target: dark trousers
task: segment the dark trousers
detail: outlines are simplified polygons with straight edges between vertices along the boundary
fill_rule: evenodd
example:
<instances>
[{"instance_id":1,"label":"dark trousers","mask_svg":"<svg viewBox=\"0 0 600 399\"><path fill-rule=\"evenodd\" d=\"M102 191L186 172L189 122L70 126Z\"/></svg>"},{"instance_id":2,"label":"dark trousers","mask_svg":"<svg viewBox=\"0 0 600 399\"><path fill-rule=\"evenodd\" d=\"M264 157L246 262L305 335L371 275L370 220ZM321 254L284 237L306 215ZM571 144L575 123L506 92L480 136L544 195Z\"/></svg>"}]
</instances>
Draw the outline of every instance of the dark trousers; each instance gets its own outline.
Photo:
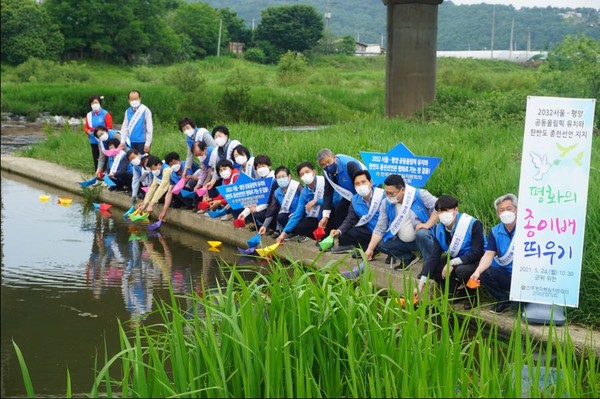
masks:
<instances>
[{"instance_id":1,"label":"dark trousers","mask_svg":"<svg viewBox=\"0 0 600 399\"><path fill-rule=\"evenodd\" d=\"M364 250L367 248L371 238L372 233L367 226L363 225L358 227L353 227L345 233L339 236L339 246L347 246L349 245L362 248Z\"/></svg>"},{"instance_id":2,"label":"dark trousers","mask_svg":"<svg viewBox=\"0 0 600 399\"><path fill-rule=\"evenodd\" d=\"M503 267L494 267L492 266L482 273L480 277L481 283L492 296L499 301L508 301L511 283L511 272Z\"/></svg>"},{"instance_id":3,"label":"dark trousers","mask_svg":"<svg viewBox=\"0 0 600 399\"><path fill-rule=\"evenodd\" d=\"M137 143L133 143L132 141L131 145L131 149L135 149L139 151L140 154L144 154L145 153L144 150L145 142Z\"/></svg>"},{"instance_id":4,"label":"dark trousers","mask_svg":"<svg viewBox=\"0 0 600 399\"><path fill-rule=\"evenodd\" d=\"M276 222L277 222L274 228L279 230L278 227L279 227L283 228L287 223L289 219L290 213L279 213L276 218Z\"/></svg>"},{"instance_id":5,"label":"dark trousers","mask_svg":"<svg viewBox=\"0 0 600 399\"><path fill-rule=\"evenodd\" d=\"M460 285L465 285L478 266L475 264L462 264L460 265L454 266L452 273L450 273L449 288L449 292L453 294ZM427 273L423 270L422 274L430 276L439 284L443 287L445 287L445 282L441 275L441 273L447 261L447 257L443 255L435 268L435 269ZM445 278L449 278L447 274Z\"/></svg>"},{"instance_id":6,"label":"dark trousers","mask_svg":"<svg viewBox=\"0 0 600 399\"><path fill-rule=\"evenodd\" d=\"M97 169L98 167L98 160L100 152L98 144L94 144L90 143L90 146L92 154L94 165L94 174Z\"/></svg>"},{"instance_id":7,"label":"dark trousers","mask_svg":"<svg viewBox=\"0 0 600 399\"><path fill-rule=\"evenodd\" d=\"M343 222L347 216L350 203L347 199L342 198L332 212L333 223L327 223L332 224L332 228L337 229Z\"/></svg>"},{"instance_id":8,"label":"dark trousers","mask_svg":"<svg viewBox=\"0 0 600 399\"><path fill-rule=\"evenodd\" d=\"M250 214L245 219L245 223L248 224L251 222L255 223L256 226L255 226L254 230L256 230L262 226L265 220L266 209L256 212L255 211L254 215ZM265 227L269 228L274 228L275 224L275 220L273 218L273 220L270 225Z\"/></svg>"}]
</instances>

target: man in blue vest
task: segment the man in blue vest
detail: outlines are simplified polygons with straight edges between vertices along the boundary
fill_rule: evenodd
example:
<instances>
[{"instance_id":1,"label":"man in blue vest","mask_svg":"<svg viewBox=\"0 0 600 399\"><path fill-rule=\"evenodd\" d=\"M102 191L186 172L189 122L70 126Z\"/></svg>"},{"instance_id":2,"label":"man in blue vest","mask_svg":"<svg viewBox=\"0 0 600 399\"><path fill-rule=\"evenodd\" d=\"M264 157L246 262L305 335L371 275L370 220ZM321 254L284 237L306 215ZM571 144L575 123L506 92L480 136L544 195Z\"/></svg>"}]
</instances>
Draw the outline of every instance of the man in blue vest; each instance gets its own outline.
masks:
<instances>
[{"instance_id":1,"label":"man in blue vest","mask_svg":"<svg viewBox=\"0 0 600 399\"><path fill-rule=\"evenodd\" d=\"M125 112L125 116L121 128L121 147L124 148L126 143L126 139L130 138L131 147L136 149L141 153L149 153L153 137L153 127L152 114L149 108L141 103L141 93L137 90L131 90L128 95L128 99L130 106Z\"/></svg>"},{"instance_id":2,"label":"man in blue vest","mask_svg":"<svg viewBox=\"0 0 600 399\"><path fill-rule=\"evenodd\" d=\"M347 216L338 228L331 230L330 234L335 237L338 236L338 245L331 250L332 253L343 253L352 251L356 247L366 249L370 242L373 231L377 223L379 216L381 204L385 202L385 192L382 188L373 187L370 173L366 169L356 172L353 178L353 183L357 193L352 198L351 204L348 210Z\"/></svg>"},{"instance_id":3,"label":"man in blue vest","mask_svg":"<svg viewBox=\"0 0 600 399\"><path fill-rule=\"evenodd\" d=\"M511 283L514 248L513 240L516 224L517 202L517 197L513 194L509 193L496 199L494 203L497 215L502 222L493 227L488 235L487 245L485 254L481 259L478 266L470 278L476 281L480 281L486 289L498 302L491 310L492 313L501 313L511 306L509 299L509 295Z\"/></svg>"},{"instance_id":4,"label":"man in blue vest","mask_svg":"<svg viewBox=\"0 0 600 399\"><path fill-rule=\"evenodd\" d=\"M368 260L372 259L376 250L387 254L386 264L395 269L408 267L417 261L415 251L419 250L426 261L430 256L433 245L433 227L437 221L437 213L435 209L437 198L424 189L417 189L409 185L406 185L402 176L394 174L387 177L384 182L384 187L386 199L380 206L379 218L365 254Z\"/></svg>"},{"instance_id":5,"label":"man in blue vest","mask_svg":"<svg viewBox=\"0 0 600 399\"><path fill-rule=\"evenodd\" d=\"M432 277L440 284L444 284L446 279L449 279L449 292L454 297L462 296L465 292L466 283L475 270L484 253L485 241L482 223L475 218L458 210L458 201L450 195L442 195L437 201L435 206L440 222L436 227L431 254L429 258L425 259L418 286L418 291L414 294L420 294L428 278Z\"/></svg>"},{"instance_id":6,"label":"man in blue vest","mask_svg":"<svg viewBox=\"0 0 600 399\"><path fill-rule=\"evenodd\" d=\"M332 226L336 228L340 226L348 214L348 209L353 196L356 192L354 186L352 178L357 172L366 168L361 162L349 156L341 154L335 154L330 150L326 148L319 151L317 155L317 162L323 170L326 183L325 186L323 210L323 217L319 223L319 227L325 228L328 224L333 209L334 218ZM334 208L334 191L342 198Z\"/></svg>"}]
</instances>

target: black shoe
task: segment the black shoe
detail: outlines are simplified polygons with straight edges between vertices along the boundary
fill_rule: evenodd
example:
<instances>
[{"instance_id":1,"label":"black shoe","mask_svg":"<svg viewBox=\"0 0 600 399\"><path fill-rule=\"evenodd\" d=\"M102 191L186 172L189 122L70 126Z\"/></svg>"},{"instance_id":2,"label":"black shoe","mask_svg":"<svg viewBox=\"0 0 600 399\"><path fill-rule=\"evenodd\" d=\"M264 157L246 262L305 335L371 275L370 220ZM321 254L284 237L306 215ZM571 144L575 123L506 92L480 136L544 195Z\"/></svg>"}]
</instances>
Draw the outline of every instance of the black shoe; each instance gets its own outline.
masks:
<instances>
[{"instance_id":1,"label":"black shoe","mask_svg":"<svg viewBox=\"0 0 600 399\"><path fill-rule=\"evenodd\" d=\"M358 248L354 248L351 252L351 257L355 259L362 259L361 253L359 249Z\"/></svg>"},{"instance_id":2,"label":"black shoe","mask_svg":"<svg viewBox=\"0 0 600 399\"><path fill-rule=\"evenodd\" d=\"M112 186L107 189L110 191L116 191L119 189L115 186Z\"/></svg>"},{"instance_id":3,"label":"black shoe","mask_svg":"<svg viewBox=\"0 0 600 399\"><path fill-rule=\"evenodd\" d=\"M339 245L332 248L331 251L332 254L338 254L349 253L355 248L352 245L340 246Z\"/></svg>"},{"instance_id":4,"label":"black shoe","mask_svg":"<svg viewBox=\"0 0 600 399\"><path fill-rule=\"evenodd\" d=\"M301 235L295 240L299 243L302 243L308 240L309 238L307 236L303 236ZM317 243L318 245L318 242Z\"/></svg>"},{"instance_id":5,"label":"black shoe","mask_svg":"<svg viewBox=\"0 0 600 399\"><path fill-rule=\"evenodd\" d=\"M292 233L288 235L287 235L285 239L284 240L284 241L288 241L295 240L297 236L296 234Z\"/></svg>"},{"instance_id":6,"label":"black shoe","mask_svg":"<svg viewBox=\"0 0 600 399\"><path fill-rule=\"evenodd\" d=\"M499 302L494 305L490 310L490 312L496 314L500 314L506 311L511 305L510 301L502 301L504 302Z\"/></svg>"},{"instance_id":7,"label":"black shoe","mask_svg":"<svg viewBox=\"0 0 600 399\"><path fill-rule=\"evenodd\" d=\"M282 233L278 231L273 231L269 236L274 239L275 239Z\"/></svg>"}]
</instances>

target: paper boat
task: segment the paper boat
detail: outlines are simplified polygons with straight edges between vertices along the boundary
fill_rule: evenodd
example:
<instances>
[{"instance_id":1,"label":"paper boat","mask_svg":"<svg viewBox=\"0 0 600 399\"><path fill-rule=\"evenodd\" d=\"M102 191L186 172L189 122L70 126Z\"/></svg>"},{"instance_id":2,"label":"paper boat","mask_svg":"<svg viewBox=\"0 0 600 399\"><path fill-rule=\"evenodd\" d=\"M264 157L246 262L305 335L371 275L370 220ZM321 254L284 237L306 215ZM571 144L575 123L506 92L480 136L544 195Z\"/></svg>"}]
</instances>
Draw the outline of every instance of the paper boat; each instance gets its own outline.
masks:
<instances>
[{"instance_id":1,"label":"paper boat","mask_svg":"<svg viewBox=\"0 0 600 399\"><path fill-rule=\"evenodd\" d=\"M235 228L241 228L245 226L245 221L242 219L237 219L237 218L233 220L234 229Z\"/></svg>"},{"instance_id":2,"label":"paper boat","mask_svg":"<svg viewBox=\"0 0 600 399\"><path fill-rule=\"evenodd\" d=\"M100 203L97 203L93 202L92 204L95 210L99 210L100 208Z\"/></svg>"},{"instance_id":3,"label":"paper boat","mask_svg":"<svg viewBox=\"0 0 600 399\"><path fill-rule=\"evenodd\" d=\"M188 199L190 198L194 198L195 194L194 192L188 190L182 189L180 192L181 196Z\"/></svg>"},{"instance_id":4,"label":"paper boat","mask_svg":"<svg viewBox=\"0 0 600 399\"><path fill-rule=\"evenodd\" d=\"M406 308L405 307L407 303L406 299L402 297L403 298L396 298L395 302L398 304L400 304L402 308ZM414 296L413 299L413 305L417 305L419 300L418 296Z\"/></svg>"},{"instance_id":5,"label":"paper boat","mask_svg":"<svg viewBox=\"0 0 600 399\"><path fill-rule=\"evenodd\" d=\"M245 255L250 255L256 252L256 247L251 247L247 249L243 249L238 247L237 249L240 254Z\"/></svg>"},{"instance_id":6,"label":"paper boat","mask_svg":"<svg viewBox=\"0 0 600 399\"><path fill-rule=\"evenodd\" d=\"M163 220L158 220L158 221L149 225L148 226L148 230L152 231L156 230L161 227L162 221Z\"/></svg>"},{"instance_id":7,"label":"paper boat","mask_svg":"<svg viewBox=\"0 0 600 399\"><path fill-rule=\"evenodd\" d=\"M81 182L79 183L82 188L88 187L96 183L96 177L93 177L93 178L86 181Z\"/></svg>"},{"instance_id":8,"label":"paper boat","mask_svg":"<svg viewBox=\"0 0 600 399\"><path fill-rule=\"evenodd\" d=\"M129 208L123 215L123 217L127 217L135 211L135 206L133 206ZM94 205L95 207L95 204Z\"/></svg>"},{"instance_id":9,"label":"paper boat","mask_svg":"<svg viewBox=\"0 0 600 399\"><path fill-rule=\"evenodd\" d=\"M40 195L39 198L39 200L43 202L47 202L50 201L51 197L50 195Z\"/></svg>"},{"instance_id":10,"label":"paper boat","mask_svg":"<svg viewBox=\"0 0 600 399\"><path fill-rule=\"evenodd\" d=\"M58 203L62 205L68 205L72 203L73 198L65 197L63 198L58 198Z\"/></svg>"},{"instance_id":11,"label":"paper boat","mask_svg":"<svg viewBox=\"0 0 600 399\"><path fill-rule=\"evenodd\" d=\"M313 235L316 241L318 241L325 236L325 231L323 228L319 227L313 231Z\"/></svg>"},{"instance_id":12,"label":"paper boat","mask_svg":"<svg viewBox=\"0 0 600 399\"><path fill-rule=\"evenodd\" d=\"M334 243L334 237L330 235L326 238L323 241L319 242L319 245L323 251L325 251L331 247Z\"/></svg>"},{"instance_id":13,"label":"paper boat","mask_svg":"<svg viewBox=\"0 0 600 399\"><path fill-rule=\"evenodd\" d=\"M220 247L210 247L209 246L208 251L213 252L219 252L221 251Z\"/></svg>"},{"instance_id":14,"label":"paper boat","mask_svg":"<svg viewBox=\"0 0 600 399\"><path fill-rule=\"evenodd\" d=\"M227 213L227 209L223 208L216 210L211 211L207 211L207 214L212 218L217 218L223 216Z\"/></svg>"},{"instance_id":15,"label":"paper boat","mask_svg":"<svg viewBox=\"0 0 600 399\"><path fill-rule=\"evenodd\" d=\"M218 247L222 245L222 242L220 241L207 241L207 242L210 246L211 247L215 248Z\"/></svg>"},{"instance_id":16,"label":"paper boat","mask_svg":"<svg viewBox=\"0 0 600 399\"><path fill-rule=\"evenodd\" d=\"M115 187L116 185L108 175L105 175L103 179L104 182L110 187Z\"/></svg>"},{"instance_id":17,"label":"paper boat","mask_svg":"<svg viewBox=\"0 0 600 399\"><path fill-rule=\"evenodd\" d=\"M145 240L147 239L147 235L144 233L139 234L133 233L131 234L130 235L128 241L141 240Z\"/></svg>"},{"instance_id":18,"label":"paper boat","mask_svg":"<svg viewBox=\"0 0 600 399\"><path fill-rule=\"evenodd\" d=\"M150 187L144 186L140 188L142 189L141 190L145 192L148 192L149 188Z\"/></svg>"},{"instance_id":19,"label":"paper boat","mask_svg":"<svg viewBox=\"0 0 600 399\"><path fill-rule=\"evenodd\" d=\"M110 150L106 150L102 145L102 152L108 157L110 157L118 155L120 153L121 149L118 148Z\"/></svg>"},{"instance_id":20,"label":"paper boat","mask_svg":"<svg viewBox=\"0 0 600 399\"><path fill-rule=\"evenodd\" d=\"M108 210L100 209L100 211L99 211L101 216L106 217L111 217L112 215L110 211Z\"/></svg>"},{"instance_id":21,"label":"paper boat","mask_svg":"<svg viewBox=\"0 0 600 399\"><path fill-rule=\"evenodd\" d=\"M197 208L201 210L205 210L205 211L209 209L210 205L208 201L202 201L198 203Z\"/></svg>"},{"instance_id":22,"label":"paper boat","mask_svg":"<svg viewBox=\"0 0 600 399\"><path fill-rule=\"evenodd\" d=\"M113 206L110 204L104 203L100 203L99 205L99 209L102 210L107 211Z\"/></svg>"},{"instance_id":23,"label":"paper boat","mask_svg":"<svg viewBox=\"0 0 600 399\"><path fill-rule=\"evenodd\" d=\"M200 188L195 190L195 194L199 197L203 197L207 192L208 191L204 188Z\"/></svg>"},{"instance_id":24,"label":"paper boat","mask_svg":"<svg viewBox=\"0 0 600 399\"><path fill-rule=\"evenodd\" d=\"M131 214L129 215L129 219L134 222L140 221L144 221L148 222L149 213L143 213L141 214Z\"/></svg>"},{"instance_id":25,"label":"paper boat","mask_svg":"<svg viewBox=\"0 0 600 399\"><path fill-rule=\"evenodd\" d=\"M172 191L173 194L179 194L179 193L183 188L184 187L186 182L185 178L181 178L178 182L178 183L173 186Z\"/></svg>"},{"instance_id":26,"label":"paper boat","mask_svg":"<svg viewBox=\"0 0 600 399\"><path fill-rule=\"evenodd\" d=\"M272 254L276 251L280 244L278 243L271 245L264 248L257 248L256 251L259 256L264 257L268 256Z\"/></svg>"},{"instance_id":27,"label":"paper boat","mask_svg":"<svg viewBox=\"0 0 600 399\"><path fill-rule=\"evenodd\" d=\"M261 235L259 234L257 234L255 235L247 241L247 244L249 248L259 246L261 242Z\"/></svg>"},{"instance_id":28,"label":"paper boat","mask_svg":"<svg viewBox=\"0 0 600 399\"><path fill-rule=\"evenodd\" d=\"M343 276L350 279L358 277L363 271L364 273L364 262L361 262L360 264L351 271L347 271L342 273Z\"/></svg>"},{"instance_id":29,"label":"paper boat","mask_svg":"<svg viewBox=\"0 0 600 399\"><path fill-rule=\"evenodd\" d=\"M475 289L479 287L480 286L480 282L475 280L471 278L470 277L466 285L466 286L471 289Z\"/></svg>"}]
</instances>

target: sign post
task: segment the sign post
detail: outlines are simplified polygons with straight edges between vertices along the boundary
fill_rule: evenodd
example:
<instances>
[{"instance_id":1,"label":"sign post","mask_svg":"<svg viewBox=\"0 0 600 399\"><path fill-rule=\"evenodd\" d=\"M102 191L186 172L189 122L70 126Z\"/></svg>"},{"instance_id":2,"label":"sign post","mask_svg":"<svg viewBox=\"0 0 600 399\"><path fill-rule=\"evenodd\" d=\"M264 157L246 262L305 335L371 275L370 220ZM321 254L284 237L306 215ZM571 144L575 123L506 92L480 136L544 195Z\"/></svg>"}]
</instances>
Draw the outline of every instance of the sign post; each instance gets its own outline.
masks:
<instances>
[{"instance_id":1,"label":"sign post","mask_svg":"<svg viewBox=\"0 0 600 399\"><path fill-rule=\"evenodd\" d=\"M242 172L234 184L228 185L223 185L216 188L225 199L232 209L239 209L251 206L261 205L267 203L273 179L272 177L256 179L253 179Z\"/></svg>"},{"instance_id":2,"label":"sign post","mask_svg":"<svg viewBox=\"0 0 600 399\"><path fill-rule=\"evenodd\" d=\"M533 316L532 311L540 306L531 306L532 312L525 311L526 316L535 322L543 322L537 319L549 319L552 305L578 307L585 224L595 100L529 96L527 105L521 166L517 222L510 299L515 301L546 305L547 316ZM558 316L555 308L553 317Z\"/></svg>"}]
</instances>

